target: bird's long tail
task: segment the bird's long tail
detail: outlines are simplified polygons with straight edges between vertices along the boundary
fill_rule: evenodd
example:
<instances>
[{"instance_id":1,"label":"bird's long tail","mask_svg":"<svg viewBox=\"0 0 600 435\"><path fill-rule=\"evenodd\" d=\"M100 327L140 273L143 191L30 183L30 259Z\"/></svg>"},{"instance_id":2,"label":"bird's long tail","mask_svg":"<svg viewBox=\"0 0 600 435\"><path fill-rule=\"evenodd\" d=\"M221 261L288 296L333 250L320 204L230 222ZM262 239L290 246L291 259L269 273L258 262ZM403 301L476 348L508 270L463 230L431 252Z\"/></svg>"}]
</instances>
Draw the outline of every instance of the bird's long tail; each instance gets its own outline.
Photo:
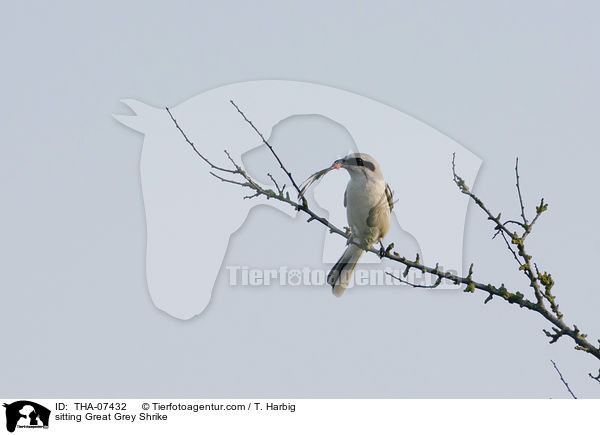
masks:
<instances>
[{"instance_id":1,"label":"bird's long tail","mask_svg":"<svg viewBox=\"0 0 600 435\"><path fill-rule=\"evenodd\" d=\"M332 286L333 294L337 296L341 296L349 283L356 265L364 251L356 245L351 244L346 249L338 261L333 267L329 273L326 281Z\"/></svg>"}]
</instances>

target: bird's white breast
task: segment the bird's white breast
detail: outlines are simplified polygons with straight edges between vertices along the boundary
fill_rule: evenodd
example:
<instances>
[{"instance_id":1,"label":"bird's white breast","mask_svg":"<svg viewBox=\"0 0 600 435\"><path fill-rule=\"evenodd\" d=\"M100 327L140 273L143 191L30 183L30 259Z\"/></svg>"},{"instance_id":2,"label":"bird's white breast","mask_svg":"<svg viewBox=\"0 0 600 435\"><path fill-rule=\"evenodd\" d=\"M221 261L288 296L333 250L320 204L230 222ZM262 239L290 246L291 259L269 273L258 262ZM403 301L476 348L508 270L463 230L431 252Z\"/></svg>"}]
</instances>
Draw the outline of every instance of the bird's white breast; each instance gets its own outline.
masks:
<instances>
[{"instance_id":1,"label":"bird's white breast","mask_svg":"<svg viewBox=\"0 0 600 435\"><path fill-rule=\"evenodd\" d=\"M367 224L367 220L370 210L380 202L383 195L385 195L385 181L382 179L377 179L360 175L352 177L348 183L346 190L346 202L348 223L354 236L359 238L363 238L371 236L372 229ZM381 237L376 235L376 238Z\"/></svg>"}]
</instances>

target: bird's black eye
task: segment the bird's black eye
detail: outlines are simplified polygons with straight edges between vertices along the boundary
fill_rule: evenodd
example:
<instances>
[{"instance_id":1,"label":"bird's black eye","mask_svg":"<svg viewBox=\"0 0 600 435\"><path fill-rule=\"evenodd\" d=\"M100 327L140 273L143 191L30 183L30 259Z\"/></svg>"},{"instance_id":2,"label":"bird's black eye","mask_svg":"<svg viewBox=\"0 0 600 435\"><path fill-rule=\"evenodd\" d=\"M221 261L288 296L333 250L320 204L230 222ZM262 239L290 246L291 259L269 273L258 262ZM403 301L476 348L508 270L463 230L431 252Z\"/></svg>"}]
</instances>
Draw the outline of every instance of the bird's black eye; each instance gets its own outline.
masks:
<instances>
[{"instance_id":1,"label":"bird's black eye","mask_svg":"<svg viewBox=\"0 0 600 435\"><path fill-rule=\"evenodd\" d=\"M356 165L359 166L364 166L364 162L363 162L362 158L358 157L356 159Z\"/></svg>"}]
</instances>

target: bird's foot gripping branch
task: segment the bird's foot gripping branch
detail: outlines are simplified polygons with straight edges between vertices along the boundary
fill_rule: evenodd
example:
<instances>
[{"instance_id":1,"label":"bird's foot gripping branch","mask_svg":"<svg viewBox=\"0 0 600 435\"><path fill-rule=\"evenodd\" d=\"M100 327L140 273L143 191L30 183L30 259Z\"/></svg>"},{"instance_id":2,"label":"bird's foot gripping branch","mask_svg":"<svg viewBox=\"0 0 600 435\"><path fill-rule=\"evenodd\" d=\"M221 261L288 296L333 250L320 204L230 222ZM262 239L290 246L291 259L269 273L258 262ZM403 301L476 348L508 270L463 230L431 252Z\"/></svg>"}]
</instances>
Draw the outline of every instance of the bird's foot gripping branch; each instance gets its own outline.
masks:
<instances>
[{"instance_id":1,"label":"bird's foot gripping branch","mask_svg":"<svg viewBox=\"0 0 600 435\"><path fill-rule=\"evenodd\" d=\"M361 246L353 239L347 228L340 228L322 216L313 211L304 196L304 192L278 155L274 148L235 103L231 101L233 107L256 133L275 159L287 181L285 184L278 182L272 174L268 174L276 189L265 187L255 180L224 150L228 167L216 165L203 155L185 133L168 108L166 109L174 124L190 147L207 165L211 175L222 182L246 188L250 193L243 198L250 199L261 196L285 203L307 216L307 222L316 222L327 227L329 231L346 239L347 243L356 246L390 261L401 263L405 266L402 276L391 275L395 279L414 287L435 288L443 281L452 283L468 293L481 292L487 296L484 304L495 298L539 314L550 323L549 330L542 330L553 344L562 337L573 339L576 349L584 352L600 360L600 340L594 345L576 325L567 323L560 309L553 291L555 283L550 273L539 266L526 248L526 241L541 215L548 210L548 205L543 198L536 207L532 218L528 218L522 198L517 158L515 167L516 191L520 207L520 217L507 219L500 213L493 212L471 189L457 173L454 155L451 160L453 180L460 192L471 198L493 227L492 239L501 236L509 253L525 279L525 288L514 290L507 289L504 284L496 285L474 280L474 266L472 263L466 276L460 276L446 271L437 264L433 267L422 264L418 254L413 261L393 250L393 243L384 249ZM411 268L432 276L435 280L434 284L425 286L413 283L406 279ZM600 370L597 376L589 374L590 378L600 382ZM293 188L292 196L289 185Z\"/></svg>"}]
</instances>

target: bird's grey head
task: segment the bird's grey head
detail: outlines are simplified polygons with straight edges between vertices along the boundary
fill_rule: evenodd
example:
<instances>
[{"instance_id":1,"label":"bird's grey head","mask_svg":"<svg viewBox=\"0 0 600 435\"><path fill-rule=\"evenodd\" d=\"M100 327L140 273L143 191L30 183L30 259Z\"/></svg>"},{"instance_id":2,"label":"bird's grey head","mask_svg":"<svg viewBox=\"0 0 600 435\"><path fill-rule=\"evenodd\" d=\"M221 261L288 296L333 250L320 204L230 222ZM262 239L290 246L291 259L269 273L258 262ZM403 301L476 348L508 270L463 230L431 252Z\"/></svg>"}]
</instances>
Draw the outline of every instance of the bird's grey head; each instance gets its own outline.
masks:
<instances>
[{"instance_id":1,"label":"bird's grey head","mask_svg":"<svg viewBox=\"0 0 600 435\"><path fill-rule=\"evenodd\" d=\"M362 153L353 153L335 161L332 165L333 170L334 169L344 168L349 172L351 176L358 175L377 175L381 174L379 165L375 159L368 154Z\"/></svg>"}]
</instances>

